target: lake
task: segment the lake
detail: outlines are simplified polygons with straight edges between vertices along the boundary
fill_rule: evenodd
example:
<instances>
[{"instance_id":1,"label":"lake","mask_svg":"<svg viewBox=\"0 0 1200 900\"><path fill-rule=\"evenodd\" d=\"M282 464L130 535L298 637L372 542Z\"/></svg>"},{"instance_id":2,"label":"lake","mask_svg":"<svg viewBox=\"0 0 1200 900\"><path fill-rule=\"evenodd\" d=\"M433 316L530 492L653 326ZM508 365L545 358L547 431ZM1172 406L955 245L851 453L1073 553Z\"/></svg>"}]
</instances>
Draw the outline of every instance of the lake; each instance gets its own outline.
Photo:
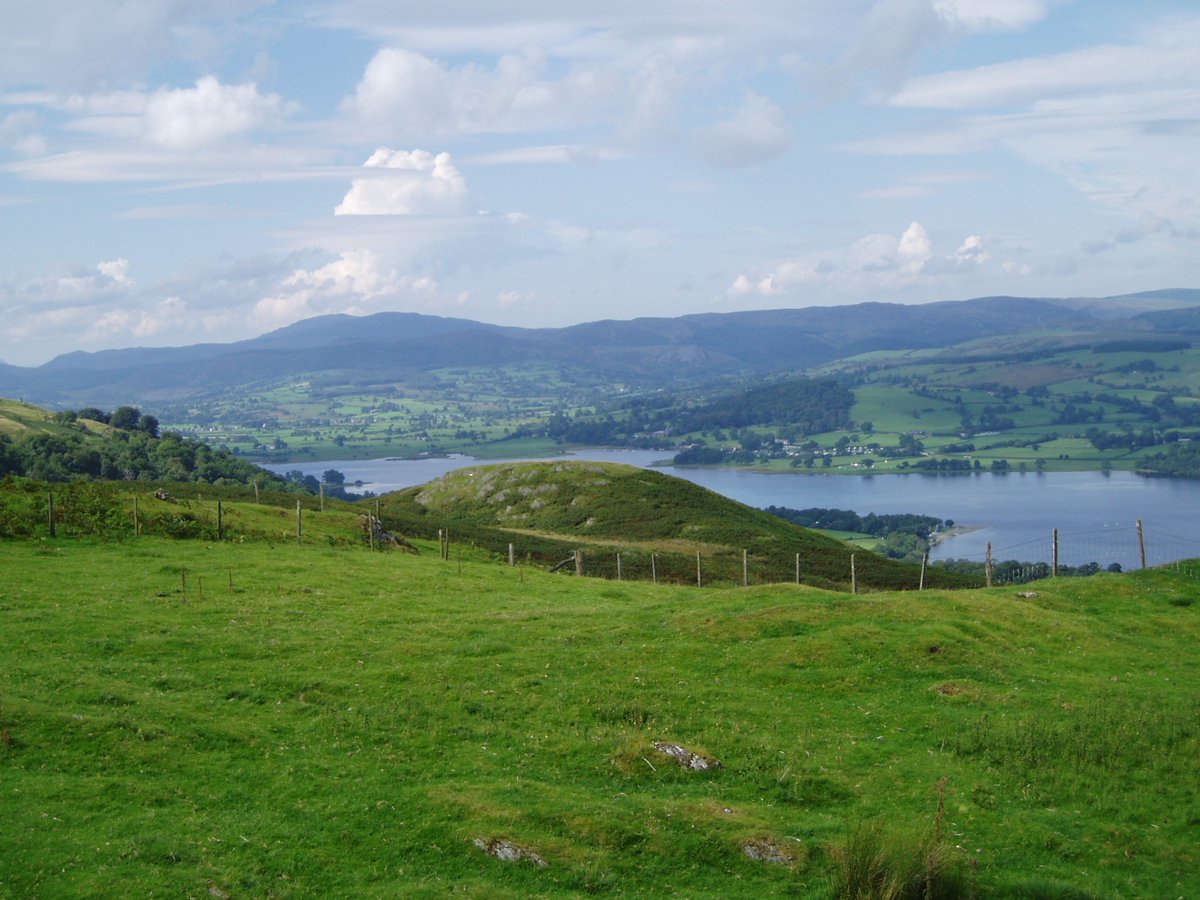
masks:
<instances>
[{"instance_id":1,"label":"lake","mask_svg":"<svg viewBox=\"0 0 1200 900\"><path fill-rule=\"evenodd\" d=\"M1200 481L1143 477L1127 472L1017 473L976 473L960 475L899 474L854 476L829 476L794 473L763 473L720 468L678 468L668 464L655 469L693 482L750 506L815 507L849 509L862 515L908 513L932 516L976 529L941 542L931 550L931 559L964 558L983 561L989 541L995 560L1050 561L1053 529L1059 529L1059 560L1064 565L1119 563L1124 569L1137 568L1140 558L1136 520L1141 518L1148 565L1200 556ZM364 481L363 489L380 494L424 483L455 469L512 460L479 461L462 455L443 458L354 460L274 465L266 467L279 473L296 470L319 477L326 469L338 469L351 481ZM672 455L666 451L597 449L572 452L566 458L623 463L646 468Z\"/></svg>"}]
</instances>

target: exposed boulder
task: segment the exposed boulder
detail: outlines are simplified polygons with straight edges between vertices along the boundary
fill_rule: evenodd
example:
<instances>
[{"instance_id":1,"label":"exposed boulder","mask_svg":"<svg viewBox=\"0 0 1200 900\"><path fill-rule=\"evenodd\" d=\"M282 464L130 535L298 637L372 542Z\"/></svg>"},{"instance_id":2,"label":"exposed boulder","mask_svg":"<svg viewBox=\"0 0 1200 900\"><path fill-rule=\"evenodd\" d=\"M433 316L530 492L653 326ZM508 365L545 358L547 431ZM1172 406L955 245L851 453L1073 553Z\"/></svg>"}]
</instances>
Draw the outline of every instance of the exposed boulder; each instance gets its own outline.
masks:
<instances>
[{"instance_id":1,"label":"exposed boulder","mask_svg":"<svg viewBox=\"0 0 1200 900\"><path fill-rule=\"evenodd\" d=\"M703 771L722 768L722 763L716 758L697 752L678 744L665 741L655 741L653 746L659 752L674 759L681 768L693 771Z\"/></svg>"},{"instance_id":2,"label":"exposed boulder","mask_svg":"<svg viewBox=\"0 0 1200 900\"><path fill-rule=\"evenodd\" d=\"M506 839L502 839L477 837L473 839L473 844L488 855L501 861L512 862L528 861L539 867L544 867L548 865L546 861L541 855L529 848L524 847Z\"/></svg>"}]
</instances>

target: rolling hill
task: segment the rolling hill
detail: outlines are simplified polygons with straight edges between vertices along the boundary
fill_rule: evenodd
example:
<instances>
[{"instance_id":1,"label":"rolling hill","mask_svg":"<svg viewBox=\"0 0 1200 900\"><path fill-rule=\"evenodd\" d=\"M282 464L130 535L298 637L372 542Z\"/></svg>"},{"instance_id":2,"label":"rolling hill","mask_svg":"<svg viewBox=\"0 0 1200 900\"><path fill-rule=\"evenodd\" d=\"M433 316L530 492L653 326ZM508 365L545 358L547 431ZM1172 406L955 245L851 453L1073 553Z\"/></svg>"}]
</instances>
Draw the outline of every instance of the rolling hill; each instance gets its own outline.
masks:
<instances>
[{"instance_id":1,"label":"rolling hill","mask_svg":"<svg viewBox=\"0 0 1200 900\"><path fill-rule=\"evenodd\" d=\"M1063 329L1111 334L1156 328L1155 315L1196 304L1195 291L1176 291L1090 301L994 297L913 305L878 303L597 322L562 328L525 329L407 313L383 313L365 317L327 316L306 320L250 340L233 343L68 353L36 368L0 367L0 393L52 405L153 405L175 400L210 396L273 380L325 373L348 381L384 383L427 371L456 366L541 365L572 373L572 378L593 385L614 381L637 384L681 383L732 375L795 370L870 351L938 347L996 335Z\"/></svg>"},{"instance_id":2,"label":"rolling hill","mask_svg":"<svg viewBox=\"0 0 1200 900\"><path fill-rule=\"evenodd\" d=\"M696 584L698 553L703 583L764 583L796 580L798 564L801 582L849 590L852 562L859 589L916 589L920 582L920 568L851 549L847 544L736 502L687 481L659 473L620 464L568 461L498 464L458 470L424 485L384 496L379 503L383 522L396 531L425 538L436 537L440 530L501 555L511 543L517 555L547 562L562 560L581 547L585 552L588 573L617 578L617 553L622 556L623 577L645 580L649 577ZM932 568L926 573L927 585L964 586L974 582Z\"/></svg>"}]
</instances>

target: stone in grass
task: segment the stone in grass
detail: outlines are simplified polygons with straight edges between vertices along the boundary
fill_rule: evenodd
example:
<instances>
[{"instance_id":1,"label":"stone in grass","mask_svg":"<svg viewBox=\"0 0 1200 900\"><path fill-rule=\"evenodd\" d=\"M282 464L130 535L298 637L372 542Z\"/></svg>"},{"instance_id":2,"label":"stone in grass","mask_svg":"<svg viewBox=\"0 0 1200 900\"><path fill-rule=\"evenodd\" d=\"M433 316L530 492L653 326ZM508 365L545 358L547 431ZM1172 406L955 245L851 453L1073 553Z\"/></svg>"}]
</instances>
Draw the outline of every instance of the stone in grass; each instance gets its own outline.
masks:
<instances>
[{"instance_id":1,"label":"stone in grass","mask_svg":"<svg viewBox=\"0 0 1200 900\"><path fill-rule=\"evenodd\" d=\"M741 846L743 853L751 860L787 866L793 865L796 860L796 855L793 849L779 843L768 837L760 837L744 841Z\"/></svg>"},{"instance_id":2,"label":"stone in grass","mask_svg":"<svg viewBox=\"0 0 1200 900\"><path fill-rule=\"evenodd\" d=\"M478 837L473 839L474 845L491 857L508 862L518 862L524 860L531 862L540 868L548 866L546 860L534 851L506 839L489 839Z\"/></svg>"},{"instance_id":3,"label":"stone in grass","mask_svg":"<svg viewBox=\"0 0 1200 900\"><path fill-rule=\"evenodd\" d=\"M663 741L655 741L653 745L657 751L674 759L681 768L693 771L703 771L722 768L722 763L714 758L694 751L675 743Z\"/></svg>"}]
</instances>

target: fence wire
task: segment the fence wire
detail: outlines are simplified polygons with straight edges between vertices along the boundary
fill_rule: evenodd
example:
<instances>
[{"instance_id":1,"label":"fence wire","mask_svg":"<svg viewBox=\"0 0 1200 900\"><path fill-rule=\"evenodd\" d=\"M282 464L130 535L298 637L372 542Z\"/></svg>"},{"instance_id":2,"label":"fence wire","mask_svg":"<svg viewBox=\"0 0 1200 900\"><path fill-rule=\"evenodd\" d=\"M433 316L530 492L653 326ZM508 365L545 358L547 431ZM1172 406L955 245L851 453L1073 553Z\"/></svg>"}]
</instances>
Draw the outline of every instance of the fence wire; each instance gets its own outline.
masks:
<instances>
[{"instance_id":1,"label":"fence wire","mask_svg":"<svg viewBox=\"0 0 1200 900\"><path fill-rule=\"evenodd\" d=\"M1200 557L1200 540L1156 530L1144 525L1140 528L1132 526L1115 527L1057 533L1057 556L1055 552L1055 533L990 549L993 568L994 583L1020 583L1050 576L1057 560L1059 574L1084 573L1099 571L1127 571L1143 567L1159 567ZM957 557L967 561L987 564L987 551ZM1200 570L1200 563L1192 567Z\"/></svg>"}]
</instances>

